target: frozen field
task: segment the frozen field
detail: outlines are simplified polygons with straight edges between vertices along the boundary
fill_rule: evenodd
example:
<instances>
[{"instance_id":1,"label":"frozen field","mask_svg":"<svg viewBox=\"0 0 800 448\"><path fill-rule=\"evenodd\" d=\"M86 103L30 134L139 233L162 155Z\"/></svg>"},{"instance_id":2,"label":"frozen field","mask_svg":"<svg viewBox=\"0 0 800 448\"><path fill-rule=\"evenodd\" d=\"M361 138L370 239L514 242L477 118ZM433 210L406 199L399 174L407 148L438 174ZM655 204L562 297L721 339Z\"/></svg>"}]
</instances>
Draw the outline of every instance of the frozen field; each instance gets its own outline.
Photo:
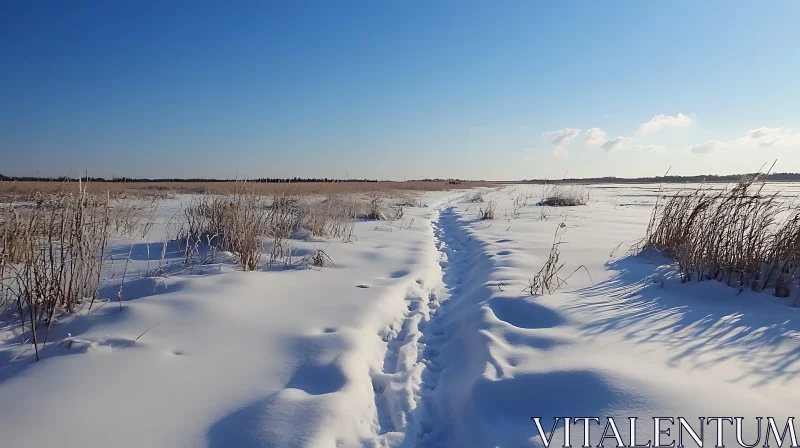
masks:
<instances>
[{"instance_id":1,"label":"frozen field","mask_svg":"<svg viewBox=\"0 0 800 448\"><path fill-rule=\"evenodd\" d=\"M157 266L166 223L179 207L177 199L159 206L159 223L141 242L115 241L114 254L129 260L121 304L116 302L120 277L106 278L103 304L56 323L37 363L14 325L5 322L0 339L0 446L15 447L520 447L542 445L531 417L540 416L548 433L554 417L616 417L628 442L627 416L645 419L641 444L652 438L651 417L735 416L746 417L745 440L755 441L755 416L774 416L782 425L800 406L800 319L793 305L796 294L787 299L735 289L716 282L680 284L665 258L627 255L632 245L644 236L659 185L589 185L588 206L538 207L542 185L513 185L483 190L483 203L465 202L475 191L421 192L422 207L407 207L402 220L357 222L354 241L296 240L291 243L298 258L322 248L336 265L315 269L266 267L258 272L240 272L221 255L217 263L172 273L165 279L143 275ZM524 289L546 261L558 230L562 275L569 282L555 293L533 296ZM769 184L787 197L797 197L800 184ZM479 221L477 213L492 201L496 219ZM725 426L724 440L736 447L734 427ZM575 425L572 446L581 446L582 431ZM591 439L596 443L604 428L594 426Z\"/></svg>"}]
</instances>

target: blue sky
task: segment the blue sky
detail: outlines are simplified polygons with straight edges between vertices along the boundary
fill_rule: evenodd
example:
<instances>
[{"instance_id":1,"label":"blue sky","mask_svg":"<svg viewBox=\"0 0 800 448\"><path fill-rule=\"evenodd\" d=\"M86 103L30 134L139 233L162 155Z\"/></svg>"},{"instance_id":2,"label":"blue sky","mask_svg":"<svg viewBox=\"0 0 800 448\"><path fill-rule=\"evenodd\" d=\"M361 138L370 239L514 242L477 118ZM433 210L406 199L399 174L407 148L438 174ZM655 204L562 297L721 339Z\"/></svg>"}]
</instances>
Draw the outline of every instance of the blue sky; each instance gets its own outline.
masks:
<instances>
[{"instance_id":1,"label":"blue sky","mask_svg":"<svg viewBox=\"0 0 800 448\"><path fill-rule=\"evenodd\" d=\"M90 175L147 177L180 176L234 177L283 176L362 177L392 179L435 177L502 179L573 176L646 176L662 174L669 165L676 174L747 172L777 158L777 171L800 171L800 1L541 2L388 1L286 2L25 1L7 0L0 3L0 171L7 175L64 175L88 170Z\"/></svg>"}]
</instances>

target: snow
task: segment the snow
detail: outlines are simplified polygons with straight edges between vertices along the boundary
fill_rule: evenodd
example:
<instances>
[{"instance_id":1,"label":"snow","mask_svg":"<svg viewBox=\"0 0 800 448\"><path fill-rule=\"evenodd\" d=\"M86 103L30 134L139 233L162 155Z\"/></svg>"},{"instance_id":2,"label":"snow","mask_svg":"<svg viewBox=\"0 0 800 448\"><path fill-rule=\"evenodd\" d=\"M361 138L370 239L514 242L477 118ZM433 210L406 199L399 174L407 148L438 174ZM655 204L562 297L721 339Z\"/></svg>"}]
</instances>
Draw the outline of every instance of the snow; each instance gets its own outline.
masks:
<instances>
[{"instance_id":1,"label":"snow","mask_svg":"<svg viewBox=\"0 0 800 448\"><path fill-rule=\"evenodd\" d=\"M715 282L680 284L666 261L654 255L626 256L629 247L644 235L658 185L591 185L589 205L555 208L536 206L542 186L514 185L485 191L484 200L496 202L497 219L478 221L479 204L463 202L469 191L424 193L425 208L407 208L404 222L358 222L355 242L292 241L298 255L323 248L337 265L320 269L270 269L241 273L221 253L215 264L154 279L143 274L157 266L166 225L185 197L159 206L159 225L142 241L117 241L115 251L133 260L127 270L121 310L116 296L121 272L108 279L104 297L111 300L54 324L40 362L35 362L15 327L5 322L0 338L0 438L1 446L150 447L199 446L230 447L510 447L542 445L531 417L540 416L548 433L555 417L616 417L623 439L628 440L627 416L640 416L641 442L652 438L652 416L686 417L693 425L699 416L744 416L746 440L755 439L754 416L774 416L781 427L800 403L798 383L800 324L794 307L766 293L742 292ZM547 258L556 229L565 222L560 249L568 284L552 295L532 296L523 290ZM581 446L582 427L572 426L573 446ZM725 432L726 443L737 444L730 425ZM596 443L604 427L593 425L592 440ZM555 433L555 446L563 445L563 428Z\"/></svg>"}]
</instances>

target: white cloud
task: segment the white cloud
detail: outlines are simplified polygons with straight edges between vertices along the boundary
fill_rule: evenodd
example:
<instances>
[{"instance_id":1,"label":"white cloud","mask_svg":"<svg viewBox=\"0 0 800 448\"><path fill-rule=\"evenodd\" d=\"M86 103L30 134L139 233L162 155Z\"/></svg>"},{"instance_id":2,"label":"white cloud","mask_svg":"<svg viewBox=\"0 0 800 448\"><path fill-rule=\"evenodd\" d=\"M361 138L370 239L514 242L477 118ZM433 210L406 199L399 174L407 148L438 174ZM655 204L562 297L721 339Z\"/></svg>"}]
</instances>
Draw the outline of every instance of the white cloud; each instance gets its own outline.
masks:
<instances>
[{"instance_id":1,"label":"white cloud","mask_svg":"<svg viewBox=\"0 0 800 448\"><path fill-rule=\"evenodd\" d=\"M557 157L562 157L568 155L567 147L572 140L580 134L581 130L574 128L568 128L557 131L547 132L542 134L542 138L554 146L553 155Z\"/></svg>"},{"instance_id":2,"label":"white cloud","mask_svg":"<svg viewBox=\"0 0 800 448\"><path fill-rule=\"evenodd\" d=\"M647 151L661 152L666 149L658 145L634 145L632 137L619 136L609 140L607 133L599 128L590 128L584 132L583 141L589 146L601 147L605 152L624 150ZM577 129L565 129L560 131L544 133L543 137L556 147L554 151L554 155L559 156L564 156L567 154L566 147L568 143L578 135L581 131Z\"/></svg>"},{"instance_id":3,"label":"white cloud","mask_svg":"<svg viewBox=\"0 0 800 448\"><path fill-rule=\"evenodd\" d=\"M737 140L737 143L749 146L768 147L796 145L800 145L800 132L794 132L792 129L783 127L779 128L772 128L762 127L760 128L748 131L747 135Z\"/></svg>"},{"instance_id":4,"label":"white cloud","mask_svg":"<svg viewBox=\"0 0 800 448\"><path fill-rule=\"evenodd\" d=\"M691 152L699 154L713 152L719 150L723 150L727 149L731 146L724 142L717 140L714 140L695 146L691 148Z\"/></svg>"},{"instance_id":5,"label":"white cloud","mask_svg":"<svg viewBox=\"0 0 800 448\"><path fill-rule=\"evenodd\" d=\"M646 135L660 130L667 127L682 128L692 125L696 117L694 114L686 115L679 113L675 116L670 116L661 114L654 117L649 121L641 125L638 132L639 135Z\"/></svg>"},{"instance_id":6,"label":"white cloud","mask_svg":"<svg viewBox=\"0 0 800 448\"><path fill-rule=\"evenodd\" d=\"M594 146L601 146L607 142L607 135L604 131L599 128L591 128L586 131L584 137L585 142L589 145Z\"/></svg>"},{"instance_id":7,"label":"white cloud","mask_svg":"<svg viewBox=\"0 0 800 448\"><path fill-rule=\"evenodd\" d=\"M726 142L715 140L710 141L706 143L694 146L691 151L698 154L733 148L737 149L750 150L761 148L788 147L796 146L800 148L800 132L796 132L789 128L782 127L778 128L772 128L762 127L748 131L745 136Z\"/></svg>"},{"instance_id":8,"label":"white cloud","mask_svg":"<svg viewBox=\"0 0 800 448\"><path fill-rule=\"evenodd\" d=\"M662 146L658 145L634 145L630 147L633 150L647 152L656 152L661 153L666 151L666 148Z\"/></svg>"},{"instance_id":9,"label":"white cloud","mask_svg":"<svg viewBox=\"0 0 800 448\"><path fill-rule=\"evenodd\" d=\"M545 140L556 146L564 145L565 146L569 144L569 142L579 135L580 129L571 128L567 128L558 131L548 132L543 133L542 136Z\"/></svg>"},{"instance_id":10,"label":"white cloud","mask_svg":"<svg viewBox=\"0 0 800 448\"><path fill-rule=\"evenodd\" d=\"M632 142L632 138L628 137L621 137L621 136L607 141L600 146L606 152L614 151L624 149L630 147Z\"/></svg>"}]
</instances>

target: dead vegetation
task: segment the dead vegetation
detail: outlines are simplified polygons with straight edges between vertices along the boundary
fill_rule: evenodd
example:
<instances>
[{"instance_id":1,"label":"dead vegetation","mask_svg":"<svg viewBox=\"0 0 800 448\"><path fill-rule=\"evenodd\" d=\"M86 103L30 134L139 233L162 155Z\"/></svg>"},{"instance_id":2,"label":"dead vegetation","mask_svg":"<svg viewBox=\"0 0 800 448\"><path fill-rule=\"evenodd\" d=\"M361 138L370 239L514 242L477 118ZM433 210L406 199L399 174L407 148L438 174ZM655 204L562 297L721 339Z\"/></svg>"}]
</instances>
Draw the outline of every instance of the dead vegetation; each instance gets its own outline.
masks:
<instances>
[{"instance_id":1,"label":"dead vegetation","mask_svg":"<svg viewBox=\"0 0 800 448\"><path fill-rule=\"evenodd\" d=\"M545 293L551 294L567 284L567 280L579 270L584 268L591 282L591 277L587 268L582 265L575 269L570 275L565 278L560 277L559 274L565 263L560 262L560 247L563 243L562 238L567 226L565 222L561 222L557 227L548 257L541 269L529 280L529 285L522 292L527 292L531 295L542 295Z\"/></svg>"},{"instance_id":2,"label":"dead vegetation","mask_svg":"<svg viewBox=\"0 0 800 448\"><path fill-rule=\"evenodd\" d=\"M207 195L196 198L185 210L184 224L177 233L176 237L185 248L187 263L205 263L218 251L230 252L245 271L257 269L266 238L271 241L269 264L291 264L292 252L289 242L292 238L319 237L339 239L345 243L355 240L355 224L360 220L374 220L399 219L403 213L402 207L389 206L382 195L376 194L364 199L347 195L329 195L323 199L297 195L277 194L268 197L251 190L244 190L231 195Z\"/></svg>"},{"instance_id":3,"label":"dead vegetation","mask_svg":"<svg viewBox=\"0 0 800 448\"><path fill-rule=\"evenodd\" d=\"M426 208L429 206L416 196L409 196L405 195L393 205L396 207L409 207Z\"/></svg>"},{"instance_id":4,"label":"dead vegetation","mask_svg":"<svg viewBox=\"0 0 800 448\"><path fill-rule=\"evenodd\" d=\"M180 231L178 238L184 245L186 262L191 264L200 253L199 246L204 243L210 251L212 261L216 250L230 252L237 263L246 271L257 270L263 251L263 238L271 218L261 198L255 195L240 192L232 195L220 196L208 196L195 199L191 205L185 209L185 227Z\"/></svg>"},{"instance_id":5,"label":"dead vegetation","mask_svg":"<svg viewBox=\"0 0 800 448\"><path fill-rule=\"evenodd\" d=\"M547 187L541 201L537 205L556 207L585 205L588 201L589 195L585 188L581 186L575 185L554 184Z\"/></svg>"},{"instance_id":6,"label":"dead vegetation","mask_svg":"<svg viewBox=\"0 0 800 448\"><path fill-rule=\"evenodd\" d=\"M540 270L529 281L529 285L524 291L528 292L532 295L541 295L546 292L551 293L561 287L562 281L558 275L564 264L560 262L560 255L559 246L562 244L561 237L566 226L562 221L557 227L552 245L546 261Z\"/></svg>"},{"instance_id":7,"label":"dead vegetation","mask_svg":"<svg viewBox=\"0 0 800 448\"><path fill-rule=\"evenodd\" d=\"M291 182L271 183L247 182L248 190L253 193L265 196L277 195L328 195L380 193L384 195L395 195L399 193L464 189L492 185L486 182L461 181L454 183L445 181L363 182ZM148 198L162 199L179 194L233 194L241 190L242 181L237 182L93 182L85 185L87 194L109 195L111 199ZM66 182L46 181L0 181L0 202L10 202L10 200L31 200L37 195L58 194L64 190L77 191L78 180Z\"/></svg>"},{"instance_id":8,"label":"dead vegetation","mask_svg":"<svg viewBox=\"0 0 800 448\"><path fill-rule=\"evenodd\" d=\"M310 267L320 268L327 267L335 267L335 264L328 254L324 250L320 249L317 249L307 256L303 258L302 262L305 266Z\"/></svg>"},{"instance_id":9,"label":"dead vegetation","mask_svg":"<svg viewBox=\"0 0 800 448\"><path fill-rule=\"evenodd\" d=\"M489 201L485 207L481 207L478 212L479 220L491 220L495 218L495 210L496 206L494 201Z\"/></svg>"},{"instance_id":10,"label":"dead vegetation","mask_svg":"<svg viewBox=\"0 0 800 448\"><path fill-rule=\"evenodd\" d=\"M468 196L467 195L466 202L473 203L480 203L484 202L483 192L481 191L477 191L472 194Z\"/></svg>"},{"instance_id":11,"label":"dead vegetation","mask_svg":"<svg viewBox=\"0 0 800 448\"><path fill-rule=\"evenodd\" d=\"M762 194L765 177L751 176L730 189L712 190L704 186L690 191L682 191L670 197L659 197L654 208L641 251L655 250L675 260L680 277L684 282L693 281L716 280L741 289L748 288L758 291L770 289L779 297L788 297L798 276L800 261L800 210L795 206L778 201L776 194Z\"/></svg>"},{"instance_id":12,"label":"dead vegetation","mask_svg":"<svg viewBox=\"0 0 800 448\"><path fill-rule=\"evenodd\" d=\"M373 221L386 219L385 211L385 207L383 199L380 195L374 195L371 199L369 203L369 207L367 212L360 215L360 219L365 220Z\"/></svg>"},{"instance_id":13,"label":"dead vegetation","mask_svg":"<svg viewBox=\"0 0 800 448\"><path fill-rule=\"evenodd\" d=\"M0 212L0 303L5 310L10 306L23 327L30 329L32 341L38 359L39 328L45 326L49 331L57 312L74 312L80 304L94 301L97 297L110 232L112 228L112 208L110 199L86 194L82 187L77 193L52 198L32 206L6 205ZM46 345L47 331L42 339Z\"/></svg>"},{"instance_id":14,"label":"dead vegetation","mask_svg":"<svg viewBox=\"0 0 800 448\"><path fill-rule=\"evenodd\" d=\"M390 191L365 194L293 194L282 192L266 195L242 182L233 193L218 195L195 195L184 205L179 201L180 210L165 224L166 236L152 255L159 260L151 267L150 243L145 241L147 266L135 274L130 268L135 244L122 248L118 242L145 239L156 222L156 209L165 196L153 195L130 197L131 191L96 193L97 185L82 183L59 183L52 192L37 191L30 196L17 195L0 201L0 311L5 319L17 321L21 341L30 342L37 356L54 322L64 315L91 308L96 301L118 300L122 309L124 289L138 277L164 278L178 270L212 263L222 253L246 271L259 270L264 254L269 254L269 264L322 269L336 266L325 250L317 249L305 256L295 256L291 240L321 238L350 242L356 240L355 227L360 220L402 219L407 206L422 206L411 192L404 195L406 202L392 203Z\"/></svg>"},{"instance_id":15,"label":"dead vegetation","mask_svg":"<svg viewBox=\"0 0 800 448\"><path fill-rule=\"evenodd\" d=\"M531 199L535 196L529 193L519 193L515 198L513 202L514 208L519 208L526 207Z\"/></svg>"}]
</instances>

